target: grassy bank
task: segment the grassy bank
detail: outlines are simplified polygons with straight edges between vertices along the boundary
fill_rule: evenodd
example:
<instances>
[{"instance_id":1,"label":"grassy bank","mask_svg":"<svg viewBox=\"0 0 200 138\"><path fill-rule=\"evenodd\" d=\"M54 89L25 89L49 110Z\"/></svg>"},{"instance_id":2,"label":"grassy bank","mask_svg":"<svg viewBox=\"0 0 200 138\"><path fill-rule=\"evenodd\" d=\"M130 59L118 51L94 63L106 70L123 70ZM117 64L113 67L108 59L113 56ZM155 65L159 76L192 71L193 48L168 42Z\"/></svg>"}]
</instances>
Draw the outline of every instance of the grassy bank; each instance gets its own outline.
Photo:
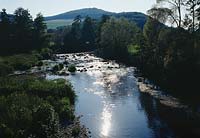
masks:
<instances>
[{"instance_id":1,"label":"grassy bank","mask_svg":"<svg viewBox=\"0 0 200 138\"><path fill-rule=\"evenodd\" d=\"M0 119L0 137L20 137L18 138L27 137L59 137L60 126L60 122L64 121L68 123L72 122L74 118L73 109L75 98L75 94L69 82L61 79L57 80L48 81L41 78L34 77L28 76L21 76L19 77L8 77L0 78L0 108L1 112Z\"/></svg>"},{"instance_id":2,"label":"grassy bank","mask_svg":"<svg viewBox=\"0 0 200 138\"><path fill-rule=\"evenodd\" d=\"M63 79L49 80L33 75L28 75L10 76L13 72L17 70L24 71L34 66L38 66L42 65L40 60L45 58L46 55L45 52L33 52L30 54L21 54L9 56L4 56L0 57L0 112L1 110L0 119L0 137L13 138L19 138L36 137L40 138L55 137L67 137L78 136L81 134L86 137L86 129L81 128L80 124L76 118L74 114L75 93L70 83ZM76 133L73 132L77 129Z\"/></svg>"},{"instance_id":3,"label":"grassy bank","mask_svg":"<svg viewBox=\"0 0 200 138\"><path fill-rule=\"evenodd\" d=\"M45 59L49 59L53 57L52 51L50 49L46 48L43 49L39 51L33 51L29 53L23 54L18 54L6 56L0 56L0 76L5 76L12 73L12 72L17 70L20 71L24 71L29 69L34 66L40 66L42 65L40 61L40 60Z\"/></svg>"}]
</instances>

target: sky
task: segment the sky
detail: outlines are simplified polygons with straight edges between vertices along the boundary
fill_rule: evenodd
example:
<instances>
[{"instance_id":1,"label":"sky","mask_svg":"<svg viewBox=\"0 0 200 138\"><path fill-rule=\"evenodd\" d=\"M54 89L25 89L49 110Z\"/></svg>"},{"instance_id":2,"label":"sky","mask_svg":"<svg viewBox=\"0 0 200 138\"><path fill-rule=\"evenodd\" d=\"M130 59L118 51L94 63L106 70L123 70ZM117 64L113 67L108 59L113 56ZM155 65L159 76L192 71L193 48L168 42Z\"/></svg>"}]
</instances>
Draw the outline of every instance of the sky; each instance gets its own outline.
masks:
<instances>
[{"instance_id":1,"label":"sky","mask_svg":"<svg viewBox=\"0 0 200 138\"><path fill-rule=\"evenodd\" d=\"M40 12L45 16L50 16L58 14L77 9L86 8L93 8L93 7L102 9L107 11L116 12L121 12L136 11L146 13L146 11L152 7L156 0L0 0L0 9L6 8L4 9L6 9L8 13L13 13L16 8L21 7L26 8L24 9L29 9L30 13L35 17L36 14Z\"/></svg>"}]
</instances>

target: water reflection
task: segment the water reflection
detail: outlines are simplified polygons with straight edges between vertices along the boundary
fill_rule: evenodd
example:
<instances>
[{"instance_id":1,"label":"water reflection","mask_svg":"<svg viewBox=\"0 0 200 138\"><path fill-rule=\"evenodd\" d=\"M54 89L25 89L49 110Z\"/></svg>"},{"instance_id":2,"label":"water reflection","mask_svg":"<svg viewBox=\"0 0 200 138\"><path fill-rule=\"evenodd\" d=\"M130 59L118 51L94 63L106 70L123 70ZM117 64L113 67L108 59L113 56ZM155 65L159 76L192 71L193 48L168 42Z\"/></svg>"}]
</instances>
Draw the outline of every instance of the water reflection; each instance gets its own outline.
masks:
<instances>
[{"instance_id":1,"label":"water reflection","mask_svg":"<svg viewBox=\"0 0 200 138\"><path fill-rule=\"evenodd\" d=\"M154 134L156 138L173 138L177 137L184 138L199 138L200 136L200 120L199 115L196 115L191 112L189 112L186 110L178 108L172 108L168 106L166 106L162 104L156 99L146 94L141 93L139 97L141 104L142 108L145 110L148 120L149 128L153 129Z\"/></svg>"},{"instance_id":2,"label":"water reflection","mask_svg":"<svg viewBox=\"0 0 200 138\"><path fill-rule=\"evenodd\" d=\"M101 135L103 135L105 137L109 136L109 134L111 127L111 122L112 116L109 106L105 106L103 110L101 120L102 118L102 122Z\"/></svg>"},{"instance_id":3,"label":"water reflection","mask_svg":"<svg viewBox=\"0 0 200 138\"><path fill-rule=\"evenodd\" d=\"M191 114L180 109L173 109L160 104L160 101L147 94L140 93L137 86L136 79L133 73L134 68L128 67L120 67L116 62L105 62L101 59L97 58L93 56L87 55L87 59L86 61L83 54L84 57L80 56L74 61L80 69L86 67L88 71L80 73L80 71L74 75L64 76L47 75L47 79L60 78L64 78L70 80L78 96L75 109L77 115L84 115L81 119L81 123L90 129L92 137L97 138L163 138L188 137L195 138L196 136L200 136L200 120L199 120ZM69 58L73 57L71 54Z\"/></svg>"}]
</instances>

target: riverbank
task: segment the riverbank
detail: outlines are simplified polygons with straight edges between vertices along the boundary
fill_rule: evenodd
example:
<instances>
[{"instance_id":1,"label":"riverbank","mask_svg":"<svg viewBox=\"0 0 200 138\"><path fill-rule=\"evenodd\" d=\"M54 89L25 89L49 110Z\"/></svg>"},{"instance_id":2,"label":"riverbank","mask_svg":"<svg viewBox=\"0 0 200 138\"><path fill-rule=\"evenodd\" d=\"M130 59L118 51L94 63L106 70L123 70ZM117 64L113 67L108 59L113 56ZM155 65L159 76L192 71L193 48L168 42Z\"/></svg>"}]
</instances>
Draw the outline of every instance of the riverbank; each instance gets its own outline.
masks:
<instances>
[{"instance_id":1,"label":"riverbank","mask_svg":"<svg viewBox=\"0 0 200 138\"><path fill-rule=\"evenodd\" d=\"M103 51L101 50L97 50L93 53L97 56L108 60L114 60L120 64L124 64L127 66L133 66L137 68L136 71L138 72L134 74L136 75L136 76L144 78L148 80L154 86L158 87L174 97L183 101L187 104L196 107L194 108L198 108L199 104L200 104L199 99L198 86L199 80L198 76L199 72L200 71L192 66L188 70L184 68L188 68L190 66L184 66L182 70L180 69L177 74L171 74L166 71L168 70L157 70L156 68L152 70L148 69L148 65L144 64L146 63L141 63L140 58L136 55L130 55L130 53L127 53L127 56L121 59L118 58L105 56Z\"/></svg>"},{"instance_id":2,"label":"riverbank","mask_svg":"<svg viewBox=\"0 0 200 138\"><path fill-rule=\"evenodd\" d=\"M56 100L57 104L53 104L55 100L54 96L43 99L51 104L56 105L61 112L65 111L69 114L58 112L62 116L73 117L70 121L63 120L59 123L62 124L64 121L65 127L59 127L59 137L84 137L103 137L105 136L120 137L137 135L138 137L144 135L153 138L154 134L151 134L151 130L154 133L162 133L160 132L155 132L146 126L147 122L146 121L147 116L152 116L151 112L155 112L171 114L172 120L178 124L184 121L184 125L187 129L187 122L189 122L191 126L191 130L185 131L192 135L192 131L199 128L195 125L198 120L199 116L198 112L193 112L188 105L183 103L178 99L164 92L158 87L140 75L135 67L128 67L122 64L119 64L111 60L106 60L95 56L94 53L73 53L71 54L57 54L53 60L42 60L42 66L35 66L26 71L19 72L15 72L12 77L17 75L20 78L32 74L33 77L38 77L42 80L53 82L58 80L66 82L68 86L73 87L74 92L78 96L74 104L68 104L71 103L67 99L63 98ZM33 88L39 88L40 91L47 92L52 85L47 87L40 87L45 85L43 84L39 87L32 82L33 87L29 90ZM168 121L163 118L156 118L160 115L153 115L154 118L148 118L149 123L155 119L162 124L164 119L168 124ZM69 72L68 67L72 65L76 66L76 72ZM163 124L164 130L171 129L176 132L173 127ZM131 131L127 133L127 129L133 130L136 126L139 131L135 132ZM110 124L120 123L120 125L109 127ZM49 90L56 92L57 89L63 88L56 86L55 90L51 89ZM179 119L180 114L184 115L183 119ZM60 110L62 106L68 110ZM144 134L139 130L145 130L146 134ZM195 118L195 122L190 120L190 118ZM154 122L155 127L161 128ZM59 70L54 70L56 66ZM130 117L127 113L132 114ZM175 129L179 128L177 125ZM166 133L164 133L167 135L172 136ZM139 123L136 121L140 120ZM29 87L29 85L25 85ZM141 125L134 125L139 124Z\"/></svg>"},{"instance_id":3,"label":"riverbank","mask_svg":"<svg viewBox=\"0 0 200 138\"><path fill-rule=\"evenodd\" d=\"M74 122L67 126L68 127L61 128L60 137L63 138L89 138L90 136L89 134L90 132L85 126L81 125L80 121L80 117L75 117Z\"/></svg>"},{"instance_id":4,"label":"riverbank","mask_svg":"<svg viewBox=\"0 0 200 138\"><path fill-rule=\"evenodd\" d=\"M0 137L11 137L15 136L16 138L33 136L40 137L46 137L50 136L55 137L61 137L65 138L72 137L85 138L89 137L89 131L84 127L80 124L79 117L76 117L74 111L74 105L76 97L73 89L71 85L68 81L62 79L48 80L44 79L44 74L46 70L43 70L44 62L38 56L40 55L30 54L31 55L23 54L11 56L5 57L0 57L0 92L0 110L3 111L0 117ZM64 126L62 122L66 122Z\"/></svg>"},{"instance_id":5,"label":"riverbank","mask_svg":"<svg viewBox=\"0 0 200 138\"><path fill-rule=\"evenodd\" d=\"M197 112L193 112L189 107L177 98L174 97L160 88L152 84L146 78L139 87L138 82L141 76L136 73L136 68L119 64L112 60L107 60L97 57L91 53L75 53L71 54L61 54L57 55L57 60L50 64L60 64L67 60L69 64L74 64L78 70L74 73L67 75L62 75L58 73L55 74L50 72L46 74L46 79L51 80L59 78L63 78L71 82L79 98L78 99L75 106L76 115L84 115L80 119L81 123L90 129L92 138L93 137L101 138L102 137L114 137L118 138L125 137L141 137L154 138L159 136L168 137L183 137L184 135L199 136L196 130L199 130L199 118ZM67 68L65 68L61 71L67 72ZM144 92L141 92L142 88Z\"/></svg>"}]
</instances>

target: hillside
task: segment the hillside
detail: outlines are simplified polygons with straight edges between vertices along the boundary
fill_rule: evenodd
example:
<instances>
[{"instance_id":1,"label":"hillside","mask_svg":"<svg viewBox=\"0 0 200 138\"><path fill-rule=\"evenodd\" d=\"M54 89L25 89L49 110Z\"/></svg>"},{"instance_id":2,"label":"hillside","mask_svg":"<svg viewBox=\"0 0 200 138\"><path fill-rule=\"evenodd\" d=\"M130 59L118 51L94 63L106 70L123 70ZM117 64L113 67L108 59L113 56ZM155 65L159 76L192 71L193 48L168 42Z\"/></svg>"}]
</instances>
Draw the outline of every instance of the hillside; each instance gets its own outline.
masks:
<instances>
[{"instance_id":1,"label":"hillside","mask_svg":"<svg viewBox=\"0 0 200 138\"><path fill-rule=\"evenodd\" d=\"M113 16L117 18L124 17L132 21L136 22L136 23L140 28L144 28L143 27L146 21L147 15L144 14L139 12L126 12L118 13L110 12L95 8L84 8L86 9L81 9L68 12L52 16L46 17L45 18L48 28L54 29L57 27L62 26L66 23L66 25L69 25L69 21L72 21L75 17L79 15L83 18L87 17L85 16L90 16L92 18L97 19L101 18L102 15L109 15ZM53 21L53 25L52 24ZM53 26L53 28L51 27Z\"/></svg>"},{"instance_id":2,"label":"hillside","mask_svg":"<svg viewBox=\"0 0 200 138\"><path fill-rule=\"evenodd\" d=\"M74 19L76 16L81 15L82 19L83 18L87 16L91 16L89 17L96 19L100 18L103 14L108 15L116 14L114 13L105 11L100 9L94 8L84 8L86 9L81 9L67 12L65 13L59 14L54 16L46 17L45 20L51 20L66 19Z\"/></svg>"}]
</instances>

